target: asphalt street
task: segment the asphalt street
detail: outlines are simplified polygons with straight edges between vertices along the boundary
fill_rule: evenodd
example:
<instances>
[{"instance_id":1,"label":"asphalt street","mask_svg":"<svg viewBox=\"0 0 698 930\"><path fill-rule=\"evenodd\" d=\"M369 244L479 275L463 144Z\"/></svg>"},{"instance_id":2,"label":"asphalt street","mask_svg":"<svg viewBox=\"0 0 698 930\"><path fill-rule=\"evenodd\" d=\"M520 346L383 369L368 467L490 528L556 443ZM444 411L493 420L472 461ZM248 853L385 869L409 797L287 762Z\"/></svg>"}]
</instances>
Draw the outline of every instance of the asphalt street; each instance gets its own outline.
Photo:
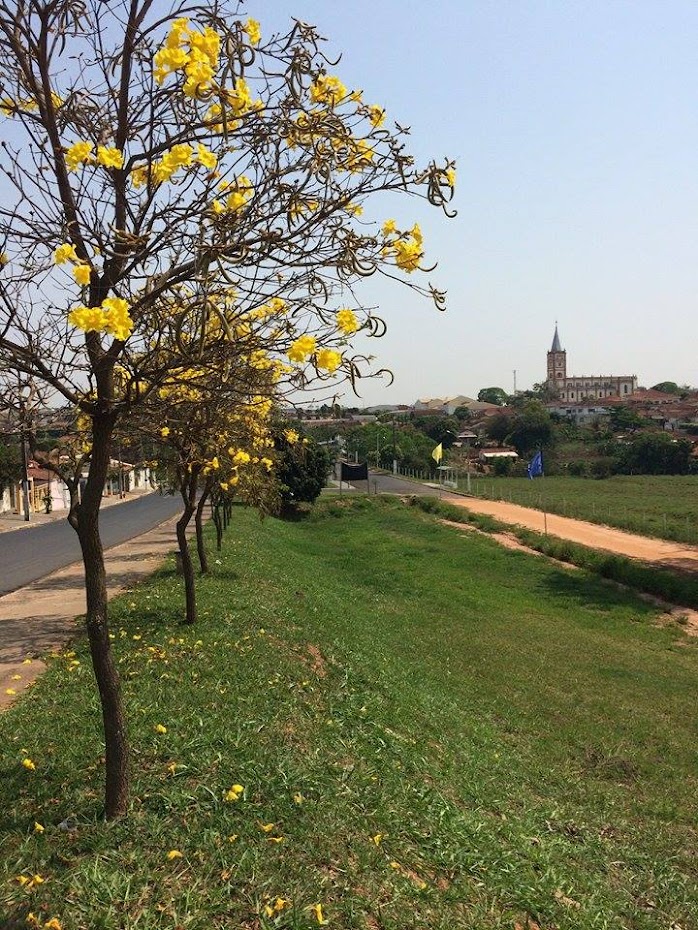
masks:
<instances>
[{"instance_id":1,"label":"asphalt street","mask_svg":"<svg viewBox=\"0 0 698 930\"><path fill-rule=\"evenodd\" d=\"M76 534L65 519L43 525L0 534L0 595L14 590L80 560L81 554ZM100 513L100 526L104 548L110 548L148 531L180 511L181 503L179 497L155 494L148 495L106 508Z\"/></svg>"},{"instance_id":2,"label":"asphalt street","mask_svg":"<svg viewBox=\"0 0 698 930\"><path fill-rule=\"evenodd\" d=\"M420 482L406 480L389 474L369 472L369 480L370 492L387 493L405 495L414 495L439 496L439 487L430 487ZM365 488L366 482L356 482L356 490L360 491ZM448 491L444 489L443 496L447 495Z\"/></svg>"}]
</instances>

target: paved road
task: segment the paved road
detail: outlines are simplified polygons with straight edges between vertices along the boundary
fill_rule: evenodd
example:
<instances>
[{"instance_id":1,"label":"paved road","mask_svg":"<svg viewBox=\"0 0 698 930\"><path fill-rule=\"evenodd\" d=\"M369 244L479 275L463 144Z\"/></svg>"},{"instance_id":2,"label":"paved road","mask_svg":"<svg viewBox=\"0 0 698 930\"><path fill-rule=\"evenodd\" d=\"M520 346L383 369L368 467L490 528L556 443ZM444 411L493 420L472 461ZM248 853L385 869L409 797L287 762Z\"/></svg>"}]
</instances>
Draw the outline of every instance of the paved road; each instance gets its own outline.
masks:
<instances>
[{"instance_id":1,"label":"paved road","mask_svg":"<svg viewBox=\"0 0 698 930\"><path fill-rule=\"evenodd\" d=\"M410 481L387 474L369 472L369 481L371 493L376 489L380 493L389 493L405 495L416 495L439 496L439 487L433 487L414 481ZM365 486L365 482L359 482L356 488L361 489ZM447 496L447 492L444 488L443 496Z\"/></svg>"},{"instance_id":2,"label":"paved road","mask_svg":"<svg viewBox=\"0 0 698 930\"><path fill-rule=\"evenodd\" d=\"M32 528L3 533L0 537L0 595L14 590L82 559L76 534L66 521L61 520ZM148 531L178 512L181 502L178 497L149 494L134 500L106 508L100 514L100 524L104 548L110 548Z\"/></svg>"}]
</instances>

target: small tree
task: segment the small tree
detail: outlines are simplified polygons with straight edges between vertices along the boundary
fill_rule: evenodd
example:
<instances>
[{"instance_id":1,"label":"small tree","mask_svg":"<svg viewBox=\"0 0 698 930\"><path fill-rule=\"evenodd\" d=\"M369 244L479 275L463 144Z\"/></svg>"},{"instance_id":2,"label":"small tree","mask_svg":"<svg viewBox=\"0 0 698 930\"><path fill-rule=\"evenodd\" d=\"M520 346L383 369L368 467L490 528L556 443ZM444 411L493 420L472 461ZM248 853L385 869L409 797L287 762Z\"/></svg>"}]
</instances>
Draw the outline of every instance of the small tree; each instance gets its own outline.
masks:
<instances>
[{"instance_id":1,"label":"small tree","mask_svg":"<svg viewBox=\"0 0 698 930\"><path fill-rule=\"evenodd\" d=\"M484 388L479 391L477 398L478 401L494 404L498 406L502 406L506 404L508 400L508 395L501 387L490 387L488 388Z\"/></svg>"},{"instance_id":2,"label":"small tree","mask_svg":"<svg viewBox=\"0 0 698 930\"><path fill-rule=\"evenodd\" d=\"M274 472L279 485L282 511L294 510L299 503L314 503L326 484L331 462L328 452L313 440L306 437L302 438L296 430L288 428L281 430L277 429L275 436L276 459Z\"/></svg>"},{"instance_id":3,"label":"small tree","mask_svg":"<svg viewBox=\"0 0 698 930\"><path fill-rule=\"evenodd\" d=\"M529 401L516 415L511 423L507 441L511 443L519 454L524 455L538 449L549 447L555 440L554 425L549 414L542 404L536 401Z\"/></svg>"},{"instance_id":4,"label":"small tree","mask_svg":"<svg viewBox=\"0 0 698 930\"><path fill-rule=\"evenodd\" d=\"M18 448L16 444L10 444L0 441L0 495L2 495L6 489L20 480L22 475L22 469L21 456Z\"/></svg>"},{"instance_id":5,"label":"small tree","mask_svg":"<svg viewBox=\"0 0 698 930\"><path fill-rule=\"evenodd\" d=\"M85 566L86 624L101 703L106 745L106 817L125 813L128 795L128 743L118 675L109 640L106 578L98 518L114 432L119 421L149 401L172 375L205 364L225 370L225 346L245 340L252 315L283 299L288 314L277 328L276 352L295 367L297 386L339 373L353 382L362 374L362 360L351 355L350 338L359 329L380 336L384 324L354 303L350 284L374 272L392 277L424 268L424 245L418 224L404 230L389 218L379 230L358 220L371 195L385 191L410 192L446 209L453 192L453 163L418 168L405 149L405 130L385 128L385 112L328 72L316 29L296 20L288 33L263 40L258 22L238 20L235 5L217 1L170 4L167 20L153 0L107 3L89 0L0 0L0 109L6 120L0 164L13 193L0 204L0 364L40 382L90 420L89 471L80 502L70 508ZM229 287L238 320L223 319L207 297L212 288ZM431 286L412 286L442 305L443 295Z\"/></svg>"}]
</instances>

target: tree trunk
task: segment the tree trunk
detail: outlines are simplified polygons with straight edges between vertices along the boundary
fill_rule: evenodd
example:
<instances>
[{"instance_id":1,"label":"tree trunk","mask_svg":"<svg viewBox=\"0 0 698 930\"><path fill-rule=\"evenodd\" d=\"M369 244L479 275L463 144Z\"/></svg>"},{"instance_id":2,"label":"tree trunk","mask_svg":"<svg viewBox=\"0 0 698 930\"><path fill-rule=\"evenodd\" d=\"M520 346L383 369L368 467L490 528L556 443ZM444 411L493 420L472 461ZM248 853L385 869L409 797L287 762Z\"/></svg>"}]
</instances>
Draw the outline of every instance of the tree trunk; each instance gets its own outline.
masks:
<instances>
[{"instance_id":1,"label":"tree trunk","mask_svg":"<svg viewBox=\"0 0 698 930\"><path fill-rule=\"evenodd\" d=\"M209 570L203 535L203 510L211 492L211 482L207 480L196 507L195 519L197 550L201 573L206 574Z\"/></svg>"},{"instance_id":2,"label":"tree trunk","mask_svg":"<svg viewBox=\"0 0 698 930\"><path fill-rule=\"evenodd\" d=\"M191 625L195 623L197 616L194 568L188 543L186 533L187 528L195 511L196 491L198 479L198 473L187 476L180 489L184 504L184 509L180 518L176 525L176 532L181 558L185 589L185 615L184 624Z\"/></svg>"},{"instance_id":3,"label":"tree trunk","mask_svg":"<svg viewBox=\"0 0 698 930\"><path fill-rule=\"evenodd\" d=\"M223 526L221 512L221 505L219 501L214 504L213 511L213 519L216 530L216 545L218 553L222 550Z\"/></svg>"},{"instance_id":4,"label":"tree trunk","mask_svg":"<svg viewBox=\"0 0 698 930\"><path fill-rule=\"evenodd\" d=\"M129 790L129 749L118 674L111 650L108 626L106 574L103 551L99 529L99 513L102 494L109 467L110 440L114 424L113 415L93 418L93 445L89 474L81 501L76 510L71 509L71 517L77 516L77 532L81 547L85 573L86 607L86 624L93 666L100 696L104 730L106 764L105 813L106 819L113 819L126 813Z\"/></svg>"}]
</instances>

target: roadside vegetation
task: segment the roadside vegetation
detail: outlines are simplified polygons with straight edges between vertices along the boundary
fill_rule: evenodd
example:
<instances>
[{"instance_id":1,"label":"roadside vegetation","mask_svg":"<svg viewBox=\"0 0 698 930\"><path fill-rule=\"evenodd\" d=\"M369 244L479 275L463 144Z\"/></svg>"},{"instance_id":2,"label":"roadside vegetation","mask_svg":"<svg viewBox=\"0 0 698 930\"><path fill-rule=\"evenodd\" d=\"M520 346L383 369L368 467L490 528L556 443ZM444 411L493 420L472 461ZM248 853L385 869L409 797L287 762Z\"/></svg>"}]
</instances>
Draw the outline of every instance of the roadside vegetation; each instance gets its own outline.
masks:
<instances>
[{"instance_id":1,"label":"roadside vegetation","mask_svg":"<svg viewBox=\"0 0 698 930\"><path fill-rule=\"evenodd\" d=\"M602 577L627 586L639 592L651 595L675 605L698 609L698 579L693 571L685 571L660 568L637 560L598 550L551 535L543 534L518 525L505 523L485 514L481 514L429 497L414 496L411 500L412 505L427 513L431 513L453 522L471 525L486 533L508 533L530 548L559 561L570 563Z\"/></svg>"},{"instance_id":2,"label":"roadside vegetation","mask_svg":"<svg viewBox=\"0 0 698 930\"><path fill-rule=\"evenodd\" d=\"M353 928L495 928L685 930L697 924L698 787L695 768L697 643L675 628L658 627L656 609L586 571L573 572L479 536L465 535L398 501L365 498L323 501L305 520L260 519L235 506L225 548L199 583L199 625L180 627L180 584L170 564L144 586L112 603L114 649L131 722L134 778L128 820L103 822L103 747L87 643L83 638L51 661L48 673L0 719L0 925L112 930L183 928Z\"/></svg>"}]
</instances>

